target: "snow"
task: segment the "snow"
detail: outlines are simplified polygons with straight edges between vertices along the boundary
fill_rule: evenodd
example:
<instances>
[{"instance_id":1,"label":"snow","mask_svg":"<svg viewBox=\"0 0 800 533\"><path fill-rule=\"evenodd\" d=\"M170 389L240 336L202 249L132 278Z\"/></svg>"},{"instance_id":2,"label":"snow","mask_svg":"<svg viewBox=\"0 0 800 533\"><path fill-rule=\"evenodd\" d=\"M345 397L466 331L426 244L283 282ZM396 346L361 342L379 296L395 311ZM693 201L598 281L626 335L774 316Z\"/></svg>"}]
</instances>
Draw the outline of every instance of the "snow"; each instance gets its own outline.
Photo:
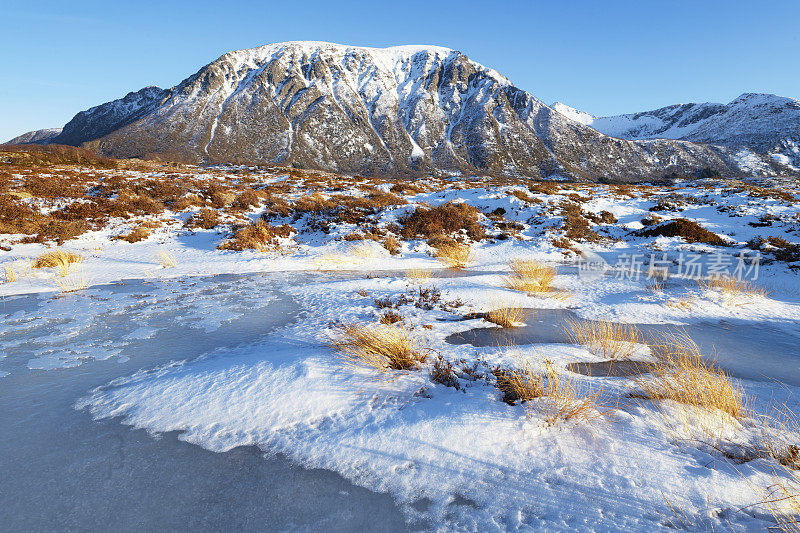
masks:
<instances>
[{"instance_id":1,"label":"snow","mask_svg":"<svg viewBox=\"0 0 800 533\"><path fill-rule=\"evenodd\" d=\"M294 245L283 253L233 252L215 249L227 236L224 229L189 232L180 226L185 214L167 213L177 223L161 226L147 240L132 244L110 238L130 226L119 220L64 245L87 256L80 270L91 286L83 291L59 295L51 273L37 271L0 286L5 316L0 328L0 358L0 395L10 374L59 372L153 352L159 360L80 391L75 406L104 423L121 422L157 435L177 431L179 439L219 453L254 444L271 457L281 454L297 465L334 471L353 484L393 496L408 522L443 530L610 530L653 531L674 520L673 506L699 525L743 531L766 527L769 518L757 503L775 478L766 459L735 465L708 446L686 439L668 405L662 418L652 403L630 398L637 386L630 379L574 375L579 387L610 397L608 418L593 427L571 422L552 428L537 411L501 403L497 389L480 381L464 382L461 391L431 382L426 372L396 372L387 377L345 365L329 345L335 321L375 322L380 314L372 299L399 296L417 287L403 273L408 268L429 268L445 302L463 301L456 310L400 307L405 323L429 347L452 359L514 366L525 360L541 365L547 358L567 377L567 364L600 360L584 348L562 342L520 343L514 346L451 344L447 339L489 326L483 319L461 316L486 311L497 301L534 310L562 309L583 318L685 328L728 349L720 364L729 364L757 410L771 404L797 405L800 370L798 273L780 261L762 265L758 282L773 292L732 307L688 279L668 279L661 294L646 291L645 280L615 277L613 267L624 254L657 252L675 260L681 253L720 251L672 238L645 239L630 234L662 196L672 193L696 198L678 213L658 212L666 219L683 216L728 237L738 246L763 232L797 241L790 220L800 213L798 204L756 197L710 182L680 183L672 190L645 194L634 188L630 198L604 186L581 185L584 211L613 213L620 222L595 228L612 238L602 243L577 245L612 267L608 275L585 278L578 275L578 264L552 245L554 217L544 208L561 202L570 189L547 194L520 186L464 181L464 189L441 187L409 196L410 205L386 209L377 223L385 228L417 205L463 200L487 213L502 207L508 220L521 223L520 238L475 244L475 263L459 276L442 269L422 241L405 242L401 255L392 257L376 243L365 243L357 256L341 237L350 230L336 227L330 235L299 231ZM566 301L511 293L501 281L512 258L539 259L560 268L554 284L573 293ZM749 333L770 355L735 350L735 334L725 334L726 328ZM15 244L8 255L21 265L45 250L44 244ZM732 441L748 441L758 430L747 422L736 422L727 430ZM162 334L177 326L193 330L179 345L162 344ZM690 312L665 305L666 300L690 293L698 303ZM175 254L177 266L163 269L156 258L163 249ZM747 224L769 214L780 218L767 230ZM264 314L282 325L258 335ZM525 192L540 202L530 204L508 193ZM225 349L219 351L205 341L225 338ZM277 220L304 227L303 219ZM288 180L286 176L265 176L265 181ZM215 176L224 180L225 167L218 167ZM732 257L740 248L720 249Z\"/></svg>"},{"instance_id":2,"label":"snow","mask_svg":"<svg viewBox=\"0 0 800 533\"><path fill-rule=\"evenodd\" d=\"M570 119L581 124L592 126L593 123L597 118L585 112L578 110L560 102L555 102L550 107Z\"/></svg>"}]
</instances>

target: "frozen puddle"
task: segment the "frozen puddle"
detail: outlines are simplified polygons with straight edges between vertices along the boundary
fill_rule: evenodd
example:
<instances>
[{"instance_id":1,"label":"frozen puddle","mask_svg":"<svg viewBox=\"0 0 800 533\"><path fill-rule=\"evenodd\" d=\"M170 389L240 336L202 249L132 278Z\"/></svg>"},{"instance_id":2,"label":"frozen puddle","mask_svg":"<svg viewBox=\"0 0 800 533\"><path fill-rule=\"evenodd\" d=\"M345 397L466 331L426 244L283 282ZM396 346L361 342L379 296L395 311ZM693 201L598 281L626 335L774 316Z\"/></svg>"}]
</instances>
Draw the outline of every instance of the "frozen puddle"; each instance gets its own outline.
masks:
<instances>
[{"instance_id":1,"label":"frozen puddle","mask_svg":"<svg viewBox=\"0 0 800 533\"><path fill-rule=\"evenodd\" d=\"M755 321L737 320L726 320L718 322L702 322L679 327L687 332L698 345L704 354L715 359L719 366L738 378L760 381L776 381L800 387L800 335L796 326L783 328ZM452 344L469 344L482 347L501 346L509 344L566 343L560 327L566 318L578 318L570 309L530 309L524 327L504 329L496 327L480 327L449 336L446 340ZM644 334L661 332L677 326L650 324L636 324Z\"/></svg>"},{"instance_id":2,"label":"frozen puddle","mask_svg":"<svg viewBox=\"0 0 800 533\"><path fill-rule=\"evenodd\" d=\"M358 487L331 471L300 468L281 455L266 456L257 446L239 446L219 454L180 440L178 431L154 435L120 424L118 418L94 420L88 411L75 409L76 402L88 392L115 379L173 361L226 356L226 349L258 341L274 330L294 321L300 312L298 304L281 290L299 276L220 276L210 279L125 282L64 296L29 296L10 298L0 303L0 443L0 531L94 530L98 531L320 529L333 530L371 529L406 530L402 515L389 496Z\"/></svg>"}]
</instances>

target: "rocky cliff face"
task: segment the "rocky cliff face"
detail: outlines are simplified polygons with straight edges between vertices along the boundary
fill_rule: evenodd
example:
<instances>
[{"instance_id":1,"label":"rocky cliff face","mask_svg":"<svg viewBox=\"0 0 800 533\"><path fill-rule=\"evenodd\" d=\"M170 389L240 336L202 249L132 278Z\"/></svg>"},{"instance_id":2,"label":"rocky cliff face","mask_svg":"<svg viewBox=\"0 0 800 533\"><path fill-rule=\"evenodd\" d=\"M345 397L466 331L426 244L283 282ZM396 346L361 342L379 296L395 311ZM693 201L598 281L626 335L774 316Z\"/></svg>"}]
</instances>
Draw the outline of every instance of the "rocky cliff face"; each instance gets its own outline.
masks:
<instances>
[{"instance_id":1,"label":"rocky cliff face","mask_svg":"<svg viewBox=\"0 0 800 533\"><path fill-rule=\"evenodd\" d=\"M631 141L607 136L552 109L496 72L475 62L457 51L432 46L373 49L314 42L292 42L227 53L171 89L148 88L80 113L69 122L54 142L92 147L109 156L140 157L158 154L194 162L210 163L229 162L280 164L350 173L420 175L436 171L545 177L560 176L592 180L610 178L629 180L651 179L673 171L694 173L707 166L733 176L754 171L741 165L741 154L727 148L674 140ZM759 172L779 173L787 171L778 161L752 154Z\"/></svg>"}]
</instances>

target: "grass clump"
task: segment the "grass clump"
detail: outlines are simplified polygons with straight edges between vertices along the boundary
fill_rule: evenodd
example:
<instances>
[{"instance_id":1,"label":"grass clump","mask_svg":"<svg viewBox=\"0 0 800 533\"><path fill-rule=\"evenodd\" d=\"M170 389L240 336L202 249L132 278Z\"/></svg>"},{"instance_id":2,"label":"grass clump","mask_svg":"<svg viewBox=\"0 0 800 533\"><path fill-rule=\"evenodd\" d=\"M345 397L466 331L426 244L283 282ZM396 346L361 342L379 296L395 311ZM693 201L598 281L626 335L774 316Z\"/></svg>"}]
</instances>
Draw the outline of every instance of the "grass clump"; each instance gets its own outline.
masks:
<instances>
[{"instance_id":1,"label":"grass clump","mask_svg":"<svg viewBox=\"0 0 800 533\"><path fill-rule=\"evenodd\" d=\"M411 370L416 368L427 359L421 352L417 340L411 336L407 330L401 326L383 324L371 326L359 324L345 324L340 326L339 336L332 340L331 344L342 356L347 363L355 366L372 368L381 372L392 370Z\"/></svg>"},{"instance_id":2,"label":"grass clump","mask_svg":"<svg viewBox=\"0 0 800 533\"><path fill-rule=\"evenodd\" d=\"M475 257L474 253L468 244L455 243L444 243L435 248L435 255L437 259L445 265L450 268L458 270L464 269L474 261Z\"/></svg>"},{"instance_id":3,"label":"grass clump","mask_svg":"<svg viewBox=\"0 0 800 533\"><path fill-rule=\"evenodd\" d=\"M567 318L562 328L565 335L572 343L583 345L587 350L601 358L614 361L628 359L639 350L643 341L639 332L635 326L604 321L593 321Z\"/></svg>"},{"instance_id":4,"label":"grass clump","mask_svg":"<svg viewBox=\"0 0 800 533\"><path fill-rule=\"evenodd\" d=\"M160 265L164 268L175 268L177 265L177 260L174 254L170 252L165 250L161 250L156 258Z\"/></svg>"},{"instance_id":5,"label":"grass clump","mask_svg":"<svg viewBox=\"0 0 800 533\"><path fill-rule=\"evenodd\" d=\"M592 423L604 418L608 415L608 410L605 406L600 391L583 390L577 377L571 373L560 373L551 362L546 361L545 366L546 383L543 397L530 407L535 409L544 416L544 421L547 426L557 426L564 422L585 423Z\"/></svg>"},{"instance_id":6,"label":"grass clump","mask_svg":"<svg viewBox=\"0 0 800 533\"><path fill-rule=\"evenodd\" d=\"M13 265L6 263L3 267L4 274L5 272L6 281L10 283L16 281L19 276L15 269Z\"/></svg>"},{"instance_id":7,"label":"grass clump","mask_svg":"<svg viewBox=\"0 0 800 533\"><path fill-rule=\"evenodd\" d=\"M529 312L523 308L509 307L505 306L499 303L492 303L492 309L484 315L485 320L505 328L517 327L525 324L525 319Z\"/></svg>"},{"instance_id":8,"label":"grass clump","mask_svg":"<svg viewBox=\"0 0 800 533\"><path fill-rule=\"evenodd\" d=\"M556 275L556 269L537 261L529 260L514 260L509 265L511 273L503 278L503 282L504 286L510 289L531 294L552 296L562 298L567 296L566 291L558 291L552 287L552 283Z\"/></svg>"},{"instance_id":9,"label":"grass clump","mask_svg":"<svg viewBox=\"0 0 800 533\"><path fill-rule=\"evenodd\" d=\"M434 208L418 207L401 221L402 225L401 235L406 239L419 238L429 239L439 235L450 235L463 232L472 240L477 241L485 237L485 229L479 222L480 210L465 203L454 203L450 202Z\"/></svg>"},{"instance_id":10,"label":"grass clump","mask_svg":"<svg viewBox=\"0 0 800 533\"><path fill-rule=\"evenodd\" d=\"M400 241L395 237L389 234L384 240L382 244L385 249L392 255L397 255L401 253L402 249L402 245Z\"/></svg>"},{"instance_id":11,"label":"grass clump","mask_svg":"<svg viewBox=\"0 0 800 533\"><path fill-rule=\"evenodd\" d=\"M412 284L423 284L429 281L433 277L433 272L429 269L417 268L406 269L405 273L407 280Z\"/></svg>"},{"instance_id":12,"label":"grass clump","mask_svg":"<svg viewBox=\"0 0 800 533\"><path fill-rule=\"evenodd\" d=\"M520 367L516 369L495 369L493 372L496 379L496 385L503 395L503 401L512 405L517 401L524 402L528 402L544 395L544 380L540 373L534 371L530 363L525 360Z\"/></svg>"},{"instance_id":13,"label":"grass clump","mask_svg":"<svg viewBox=\"0 0 800 533\"><path fill-rule=\"evenodd\" d=\"M151 233L149 229L143 225L139 225L127 234L114 237L114 239L123 240L130 243L134 243L139 242L148 238Z\"/></svg>"},{"instance_id":14,"label":"grass clump","mask_svg":"<svg viewBox=\"0 0 800 533\"><path fill-rule=\"evenodd\" d=\"M57 268L62 277L66 276L69 270L69 266L74 263L79 263L83 261L83 257L75 253L63 250L55 250L43 254L34 260L31 266L33 269L52 268Z\"/></svg>"},{"instance_id":15,"label":"grass clump","mask_svg":"<svg viewBox=\"0 0 800 533\"><path fill-rule=\"evenodd\" d=\"M512 404L516 401L524 402L529 414L539 416L546 426L557 426L564 422L589 423L596 421L606 416L608 412L603 403L600 393L582 389L578 378L572 374L559 372L552 362L545 360L543 372L535 370L528 361L524 361L518 369L495 371L498 387L504 395L503 400Z\"/></svg>"},{"instance_id":16,"label":"grass clump","mask_svg":"<svg viewBox=\"0 0 800 533\"><path fill-rule=\"evenodd\" d=\"M85 277L80 270L78 272L74 272L69 275L63 275L60 277L54 277L54 280L61 293L69 293L84 290L88 285Z\"/></svg>"},{"instance_id":17,"label":"grass clump","mask_svg":"<svg viewBox=\"0 0 800 533\"><path fill-rule=\"evenodd\" d=\"M749 282L732 277L726 276L714 276L701 282L701 286L707 291L720 293L725 303L729 305L741 305L744 298L761 297L766 297L771 293L767 290L756 286Z\"/></svg>"},{"instance_id":18,"label":"grass clump","mask_svg":"<svg viewBox=\"0 0 800 533\"><path fill-rule=\"evenodd\" d=\"M657 357L657 362L650 367L650 374L637 379L637 383L642 388L644 398L655 400L670 400L689 408L679 414L686 424L700 424L703 430L713 434L719 423L725 423L724 419L708 415L708 411L718 411L724 413L733 420L744 417L746 413L744 394L739 386L735 384L729 376L710 361L703 357L697 345L687 333L681 331L664 333L650 342L651 352Z\"/></svg>"},{"instance_id":19,"label":"grass clump","mask_svg":"<svg viewBox=\"0 0 800 533\"><path fill-rule=\"evenodd\" d=\"M263 220L259 220L255 223L247 226L239 230L234 234L233 238L226 242L221 244L218 248L223 249L239 251L250 249L261 251L266 251L280 247L279 238L289 238L295 230L287 224L279 226L274 226Z\"/></svg>"},{"instance_id":20,"label":"grass clump","mask_svg":"<svg viewBox=\"0 0 800 533\"><path fill-rule=\"evenodd\" d=\"M206 208L201 208L198 212L194 213L186 222L186 227L191 228L212 229L220 223L219 213L215 210Z\"/></svg>"},{"instance_id":21,"label":"grass clump","mask_svg":"<svg viewBox=\"0 0 800 533\"><path fill-rule=\"evenodd\" d=\"M704 243L716 246L726 246L729 244L718 235L704 228L695 222L684 218L676 218L655 226L640 231L638 235L646 237L664 236L667 237L681 237L688 243Z\"/></svg>"}]
</instances>

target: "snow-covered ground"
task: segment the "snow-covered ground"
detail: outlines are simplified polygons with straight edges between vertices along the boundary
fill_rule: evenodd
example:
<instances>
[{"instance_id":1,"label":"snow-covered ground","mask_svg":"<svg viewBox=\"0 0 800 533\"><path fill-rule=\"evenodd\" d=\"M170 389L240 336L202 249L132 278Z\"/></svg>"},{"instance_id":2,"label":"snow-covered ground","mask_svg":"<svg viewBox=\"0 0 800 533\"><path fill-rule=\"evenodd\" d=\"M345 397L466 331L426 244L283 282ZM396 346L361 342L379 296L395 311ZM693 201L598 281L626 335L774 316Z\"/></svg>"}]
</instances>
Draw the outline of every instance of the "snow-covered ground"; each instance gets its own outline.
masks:
<instances>
[{"instance_id":1,"label":"snow-covered ground","mask_svg":"<svg viewBox=\"0 0 800 533\"><path fill-rule=\"evenodd\" d=\"M719 364L734 374L754 414L768 415L779 405L797 413L800 376L800 275L790 262L774 259L771 245L762 246L756 270L754 249L743 246L759 237L778 237L797 244L800 208L796 200L766 195L763 189L727 182L680 183L670 188L552 184L540 188L491 180L431 180L428 189L400 195L410 203L380 208L369 223L391 233L416 206L463 202L478 208L489 238L471 244L475 260L460 273L445 269L423 239L403 239L397 256L375 241L341 239L364 228L339 222L325 232L315 229L313 214L272 218L271 224L290 223L296 232L278 249L269 252L218 250L231 236L230 226L189 230L182 224L192 212L171 212L151 217L166 220L140 243L112 239L140 222L116 219L61 246L85 257L62 278L51 269L30 269L30 262L49 248L41 243L17 244L18 236L6 236L4 261L19 277L0 285L4 317L0 330L0 384L19 373L52 371L126 356L131 345L169 351L157 341L161 332L177 324L211 335L230 335L229 326L276 295L260 289L257 280L291 271L283 291L300 307L296 319L260 337L242 333L245 344L211 352L187 336L178 355L74 397L75 407L99 420L120 416L123 423L155 433L179 431L179 438L217 452L253 445L305 467L332 470L357 485L393 496L412 526L445 530L654 530L662 527L758 529L773 523L764 501L768 487L787 476L770 458L736 462L715 448L757 440L761 426L751 417L728 421L718 440L701 438L660 402L635 398L638 385L631 377L584 376L567 371L567 364L602 360L582 346L560 342L452 343L453 336L493 326L478 316L498 305L532 309L526 321L535 330L537 310L564 309L581 318L675 329L685 327L709 355L716 338ZM457 389L432 381L427 369L381 373L347 365L330 345L340 323L376 324L385 312L377 303L389 299L418 344L450 361L494 367L542 366L546 360L581 390L592 389L604 399L604 417L590 424L568 420L553 427L527 405L508 405L490 380L462 378ZM671 277L658 286L645 275L651 259L674 273L691 259L706 273L740 273L755 286L768 289L767 295L744 294L731 301L686 275ZM553 285L569 296L562 298L535 296L506 289L502 279L513 259L538 260L559 268ZM730 247L686 242L680 237L646 237L640 231L678 218L690 219L725 239ZM589 228L599 236L563 242L566 199L593 221ZM414 305L421 288L441 292L431 305ZM287 182L291 177L272 172L261 177L263 185ZM357 180L350 180L341 194L364 196ZM255 221L268 206L263 204L241 214ZM295 180L286 197L302 197L302 181ZM369 183L372 190L388 192L393 183ZM758 339L744 350L736 339ZM560 331L556 324L546 325L550 337ZM215 179L234 178L221 169Z\"/></svg>"}]
</instances>

